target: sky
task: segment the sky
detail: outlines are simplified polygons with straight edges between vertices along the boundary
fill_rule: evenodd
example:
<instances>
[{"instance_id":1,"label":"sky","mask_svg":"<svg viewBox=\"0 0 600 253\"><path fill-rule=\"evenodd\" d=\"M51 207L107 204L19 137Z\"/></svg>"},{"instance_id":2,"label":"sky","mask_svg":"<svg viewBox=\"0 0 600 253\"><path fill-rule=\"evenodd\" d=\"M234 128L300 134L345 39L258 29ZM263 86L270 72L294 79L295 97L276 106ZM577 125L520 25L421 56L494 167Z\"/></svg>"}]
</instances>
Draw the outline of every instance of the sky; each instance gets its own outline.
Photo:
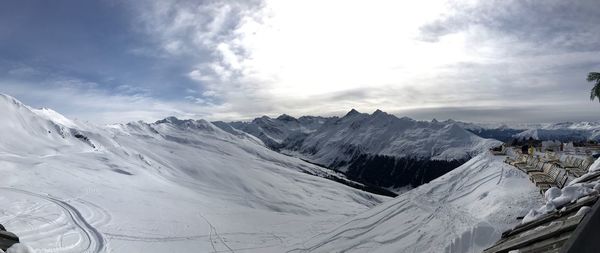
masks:
<instances>
[{"instance_id":1,"label":"sky","mask_svg":"<svg viewBox=\"0 0 600 253\"><path fill-rule=\"evenodd\" d=\"M554 0L535 1L519 0L461 1L433 0L411 1L381 0L311 0L295 1L273 0L221 1L125 1L109 0L87 1L70 0L58 1L9 0L0 2L0 93L8 94L33 107L49 107L71 118L102 124L142 120L153 121L169 116L213 120L245 120L264 115L341 115L353 108L365 113L379 109L396 115L428 120L433 118L485 122L547 122L600 120L600 103L588 99L592 84L585 81L587 72L600 71L600 2L593 0L570 1Z\"/></svg>"}]
</instances>

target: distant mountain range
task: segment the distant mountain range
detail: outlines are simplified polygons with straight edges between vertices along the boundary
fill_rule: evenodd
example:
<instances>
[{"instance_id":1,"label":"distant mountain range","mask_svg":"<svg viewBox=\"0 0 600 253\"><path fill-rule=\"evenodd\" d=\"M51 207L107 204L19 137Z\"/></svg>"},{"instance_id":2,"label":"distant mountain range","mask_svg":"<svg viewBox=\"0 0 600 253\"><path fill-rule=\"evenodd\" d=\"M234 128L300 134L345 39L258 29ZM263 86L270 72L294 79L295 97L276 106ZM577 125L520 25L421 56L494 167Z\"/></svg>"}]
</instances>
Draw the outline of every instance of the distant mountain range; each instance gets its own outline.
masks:
<instances>
[{"instance_id":1,"label":"distant mountain range","mask_svg":"<svg viewBox=\"0 0 600 253\"><path fill-rule=\"evenodd\" d=\"M417 121L406 117L400 118L379 110L371 114L361 113L353 109L342 117L321 117L305 116L297 119L288 115L282 115L276 118L264 116L249 122L212 122L224 130L234 134L242 132L250 134L263 141L266 146L283 153L301 158L310 162L322 165L345 174L348 178L365 184L394 189L415 187L434 179L459 166L475 155L501 142L495 140L482 138L464 129L457 122Z\"/></svg>"},{"instance_id":2,"label":"distant mountain range","mask_svg":"<svg viewBox=\"0 0 600 253\"><path fill-rule=\"evenodd\" d=\"M406 117L399 118L379 110L371 114L361 113L353 109L342 117L330 117L304 116L297 118L284 114L276 118L265 116L246 122L212 122L218 127L233 134L249 134L260 140L268 147L279 152L300 158L310 162L324 166L345 174L348 178L365 184L397 190L414 187L430 181L461 165L471 157L493 146L516 139L524 139L574 141L600 140L600 122L568 122L549 124L483 124L462 122L453 120L439 121L419 121Z\"/></svg>"},{"instance_id":3,"label":"distant mountain range","mask_svg":"<svg viewBox=\"0 0 600 253\"><path fill-rule=\"evenodd\" d=\"M366 251L455 252L455 248L479 251L494 242L502 231L513 225L517 217L537 203L538 190L523 174L503 163L502 158L481 152L502 142L480 136L496 138L552 138L556 137L594 139L600 124L586 122L537 125L522 129L500 125L495 126L452 121L419 121L404 117L400 118L379 110L369 114L352 110L342 117L261 117L249 122L214 122L169 117L152 123L138 122L100 126L69 119L48 108L34 109L9 96L0 94L0 193L0 211L11 216L4 224L35 249L63 251L129 252L134 248L144 247L153 252L227 252L247 250L254 252L328 252L361 248ZM382 195L393 194L415 187L393 199Z\"/></svg>"},{"instance_id":4,"label":"distant mountain range","mask_svg":"<svg viewBox=\"0 0 600 253\"><path fill-rule=\"evenodd\" d=\"M390 198L360 190L366 187L347 179L344 175L271 150L255 137L244 132L233 135L204 120L183 120L171 117L151 123L139 122L101 126L70 120L49 108L34 109L9 96L0 94L0 194L0 211L4 214L2 224L21 238L24 243L42 252L131 252L144 248L144 252L229 252L252 249L256 252L284 252L286 247L325 229Z\"/></svg>"},{"instance_id":5,"label":"distant mountain range","mask_svg":"<svg viewBox=\"0 0 600 253\"><path fill-rule=\"evenodd\" d=\"M537 140L558 140L566 142L573 141L600 141L600 122L567 122L538 124L522 124L508 125L480 124L459 122L462 127L484 138L492 138L506 142L512 139L517 139L522 140L531 138Z\"/></svg>"}]
</instances>

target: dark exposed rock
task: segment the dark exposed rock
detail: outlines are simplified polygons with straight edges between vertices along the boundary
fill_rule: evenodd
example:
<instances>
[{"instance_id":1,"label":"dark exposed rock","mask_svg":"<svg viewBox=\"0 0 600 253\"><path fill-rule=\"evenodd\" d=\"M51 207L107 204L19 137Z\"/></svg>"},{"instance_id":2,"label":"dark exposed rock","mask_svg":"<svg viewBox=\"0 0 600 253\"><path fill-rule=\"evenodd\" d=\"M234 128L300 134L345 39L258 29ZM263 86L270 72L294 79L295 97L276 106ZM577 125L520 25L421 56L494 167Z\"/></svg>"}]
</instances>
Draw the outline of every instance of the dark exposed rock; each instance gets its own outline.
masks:
<instances>
[{"instance_id":1,"label":"dark exposed rock","mask_svg":"<svg viewBox=\"0 0 600 253\"><path fill-rule=\"evenodd\" d=\"M11 232L5 231L7 230L3 227L5 226L0 225L0 250L1 248L4 252L5 251L13 245L20 242L18 236Z\"/></svg>"}]
</instances>

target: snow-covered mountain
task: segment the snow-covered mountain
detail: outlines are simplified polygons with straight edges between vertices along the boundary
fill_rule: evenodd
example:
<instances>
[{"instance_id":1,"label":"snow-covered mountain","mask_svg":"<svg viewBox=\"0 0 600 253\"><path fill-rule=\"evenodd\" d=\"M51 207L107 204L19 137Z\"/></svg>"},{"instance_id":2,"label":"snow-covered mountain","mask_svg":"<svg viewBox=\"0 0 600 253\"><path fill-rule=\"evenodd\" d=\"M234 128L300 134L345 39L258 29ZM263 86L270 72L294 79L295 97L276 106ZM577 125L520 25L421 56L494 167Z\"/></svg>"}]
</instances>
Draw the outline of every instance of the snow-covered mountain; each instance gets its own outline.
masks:
<instances>
[{"instance_id":1,"label":"snow-covered mountain","mask_svg":"<svg viewBox=\"0 0 600 253\"><path fill-rule=\"evenodd\" d=\"M483 138L495 139L504 142L508 142L514 139L516 134L520 133L529 127L535 127L539 125L521 124L513 124L509 125L502 123L477 123L448 120L446 123L452 122L473 133Z\"/></svg>"},{"instance_id":2,"label":"snow-covered mountain","mask_svg":"<svg viewBox=\"0 0 600 253\"><path fill-rule=\"evenodd\" d=\"M458 168L435 180L405 193L392 200L375 207L352 218L328 232L317 234L300 244L295 245L287 252L440 252L457 253L480 252L498 240L503 231L519 223L518 217L523 217L531 207L538 207L544 201L534 184L530 183L526 174L504 163L501 157L495 157L487 152L472 159Z\"/></svg>"},{"instance_id":3,"label":"snow-covered mountain","mask_svg":"<svg viewBox=\"0 0 600 253\"><path fill-rule=\"evenodd\" d=\"M537 140L558 140L567 142L570 141L578 142L591 140L596 141L600 141L600 122L589 122L585 121L579 122L540 123L522 123L518 124L490 123L470 123L466 122L452 121L459 125L463 128L481 137L495 139L506 142L514 140L526 140L531 138Z\"/></svg>"},{"instance_id":4,"label":"snow-covered mountain","mask_svg":"<svg viewBox=\"0 0 600 253\"><path fill-rule=\"evenodd\" d=\"M297 119L289 115L283 114L276 118L272 118L265 116L257 118L250 122L241 122L241 121L226 123L221 121L213 122L216 125L229 132L234 133L240 130L255 136L264 142L268 147L277 150L283 146L286 139L292 136L309 134L315 131L323 125L328 118L308 116L304 116Z\"/></svg>"},{"instance_id":5,"label":"snow-covered mountain","mask_svg":"<svg viewBox=\"0 0 600 253\"><path fill-rule=\"evenodd\" d=\"M320 128L305 138L301 144L287 148L294 149L306 154L311 154L311 159L319 163L342 163L348 161L352 158L341 157L340 154L350 154L357 152L384 156L420 158L449 161L465 159L497 142L480 138L466 131L456 124L447 124L414 120L406 117L400 118L378 110L371 114L360 113L353 109L342 118L330 120Z\"/></svg>"},{"instance_id":6,"label":"snow-covered mountain","mask_svg":"<svg viewBox=\"0 0 600 253\"><path fill-rule=\"evenodd\" d=\"M513 136L517 139L527 139L532 138L538 140L550 140L573 141L584 141L591 140L600 141L600 122L560 122L562 123L546 124L539 127L530 128Z\"/></svg>"},{"instance_id":7,"label":"snow-covered mountain","mask_svg":"<svg viewBox=\"0 0 600 253\"><path fill-rule=\"evenodd\" d=\"M240 127L238 122L227 125L252 134L264 141L265 136L277 136L267 140L265 144L272 147L270 139L277 139L277 149L284 153L299 157L314 163L336 169L354 180L382 187L396 188L421 185L459 166L471 157L499 143L499 141L481 138L462 128L454 122L418 121L406 117L400 118L378 110L371 114L360 113L353 109L343 117L319 118L319 124L311 124L312 128L306 127L287 127L287 122L280 119L260 118ZM278 136L271 133L283 133Z\"/></svg>"},{"instance_id":8,"label":"snow-covered mountain","mask_svg":"<svg viewBox=\"0 0 600 253\"><path fill-rule=\"evenodd\" d=\"M202 120L183 120L171 117L152 123L139 122L102 126L71 120L50 109L33 109L6 95L0 95L0 173L0 224L20 236L22 242L42 252L224 252L470 252L483 249L495 241L503 230L519 222L516 218L542 202L536 187L520 172L503 163L501 158L483 153L445 175L392 199L362 191L336 182L361 185L345 177L358 178L363 175L396 178L399 173L411 178L422 176L413 166L458 163L497 143L474 135L454 122L428 122L396 117L377 110L373 115L352 111L343 117L316 118L311 122L285 117L267 120L270 131L268 137L277 142L282 152L293 153L315 163L335 164L342 174L275 151L265 145L264 139L225 123L213 123ZM428 171L435 167L418 167Z\"/></svg>"},{"instance_id":9,"label":"snow-covered mountain","mask_svg":"<svg viewBox=\"0 0 600 253\"><path fill-rule=\"evenodd\" d=\"M0 95L0 193L0 223L21 237L21 241L42 252L139 252L236 252L242 250L254 252L279 252L305 237L321 232L343 219L364 211L388 198L364 192L323 178L347 179L342 175L304 161L272 151L251 135L240 133L232 134L204 120L183 120L169 118L152 123L137 122L107 126L97 126L70 120L49 109L33 109L6 95Z\"/></svg>"}]
</instances>

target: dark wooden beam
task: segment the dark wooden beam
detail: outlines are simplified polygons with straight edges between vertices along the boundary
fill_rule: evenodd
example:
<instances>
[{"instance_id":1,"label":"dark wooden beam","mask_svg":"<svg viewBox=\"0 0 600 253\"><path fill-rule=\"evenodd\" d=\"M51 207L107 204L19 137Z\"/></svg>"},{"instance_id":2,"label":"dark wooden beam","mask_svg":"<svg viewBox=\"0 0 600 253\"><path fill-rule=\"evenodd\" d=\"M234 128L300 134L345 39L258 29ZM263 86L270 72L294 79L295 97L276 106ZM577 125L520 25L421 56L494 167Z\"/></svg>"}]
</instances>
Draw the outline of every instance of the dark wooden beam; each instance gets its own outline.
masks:
<instances>
[{"instance_id":1,"label":"dark wooden beam","mask_svg":"<svg viewBox=\"0 0 600 253\"><path fill-rule=\"evenodd\" d=\"M572 234L561 250L561 253L577 253L596 252L600 252L600 241L598 236L600 233L600 200L594 204L592 208L586 215L580 224Z\"/></svg>"}]
</instances>

